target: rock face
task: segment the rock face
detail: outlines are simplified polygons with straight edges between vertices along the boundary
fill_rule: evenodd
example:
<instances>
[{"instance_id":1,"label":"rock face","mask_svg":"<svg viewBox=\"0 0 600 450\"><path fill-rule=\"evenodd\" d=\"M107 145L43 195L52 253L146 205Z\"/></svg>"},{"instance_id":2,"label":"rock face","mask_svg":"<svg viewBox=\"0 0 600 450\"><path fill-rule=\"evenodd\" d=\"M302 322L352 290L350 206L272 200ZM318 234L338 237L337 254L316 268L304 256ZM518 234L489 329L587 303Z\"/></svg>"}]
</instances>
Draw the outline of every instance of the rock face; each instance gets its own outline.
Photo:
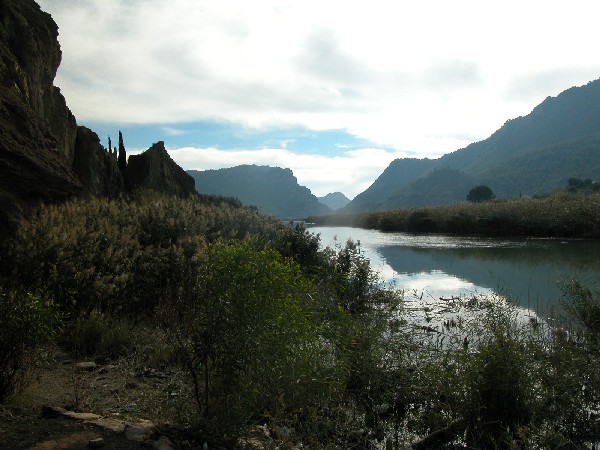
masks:
<instances>
[{"instance_id":1,"label":"rock face","mask_svg":"<svg viewBox=\"0 0 600 450\"><path fill-rule=\"evenodd\" d=\"M76 127L75 120L58 89L51 85L62 55L57 40L57 26L48 14L42 12L35 2L28 0L1 0L0 5L0 228L2 237L15 228L18 218L40 202L61 201L81 191L81 184L72 170L69 159L73 156Z\"/></svg>"},{"instance_id":2,"label":"rock face","mask_svg":"<svg viewBox=\"0 0 600 450\"><path fill-rule=\"evenodd\" d=\"M114 198L120 195L124 189L124 181L117 164L117 155L107 151L103 148L96 133L86 127L80 126L78 129L75 145L76 151L74 156L73 167L83 186L83 194L87 196L98 196Z\"/></svg>"},{"instance_id":3,"label":"rock face","mask_svg":"<svg viewBox=\"0 0 600 450\"><path fill-rule=\"evenodd\" d=\"M58 27L49 14L43 12L33 0L3 0L0 4L0 78L3 86L9 89L28 106L38 116L44 119L52 135L57 139L56 148L69 164L72 162L77 128L75 118L67 106L64 98L57 87L52 86L62 56L58 40Z\"/></svg>"},{"instance_id":4,"label":"rock face","mask_svg":"<svg viewBox=\"0 0 600 450\"><path fill-rule=\"evenodd\" d=\"M195 193L195 183L194 179L172 160L165 149L164 142L159 141L142 154L129 156L126 172L126 181L128 189L148 188L181 197L189 197Z\"/></svg>"},{"instance_id":5,"label":"rock face","mask_svg":"<svg viewBox=\"0 0 600 450\"><path fill-rule=\"evenodd\" d=\"M57 141L49 132L44 120L38 116L14 93L2 86L0 92L0 236L4 236L15 229L20 216L29 212L31 208L41 202L61 201L81 191L81 184L73 172L65 163L57 148Z\"/></svg>"},{"instance_id":6,"label":"rock face","mask_svg":"<svg viewBox=\"0 0 600 450\"><path fill-rule=\"evenodd\" d=\"M96 196L115 197L121 195L127 186L150 187L177 195L187 196L194 192L194 181L170 159L162 144L155 150L151 149L146 156L133 157L132 181L126 182L117 166L116 156L102 147L97 135L86 127L79 127L63 96L53 82L61 60L61 52L58 40L58 27L49 14L43 12L34 0L0 0L0 242L16 229L20 217L29 213L41 203L60 202L74 196Z\"/></svg>"}]
</instances>

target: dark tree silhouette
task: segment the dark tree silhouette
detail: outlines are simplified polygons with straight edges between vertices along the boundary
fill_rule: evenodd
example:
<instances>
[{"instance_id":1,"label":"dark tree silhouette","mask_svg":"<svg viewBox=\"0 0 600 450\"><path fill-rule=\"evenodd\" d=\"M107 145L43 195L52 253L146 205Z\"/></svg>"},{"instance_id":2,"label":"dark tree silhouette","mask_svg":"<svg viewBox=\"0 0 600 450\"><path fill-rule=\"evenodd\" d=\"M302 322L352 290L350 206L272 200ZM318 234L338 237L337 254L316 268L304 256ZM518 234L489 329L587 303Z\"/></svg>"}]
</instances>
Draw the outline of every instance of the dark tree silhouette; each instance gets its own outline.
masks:
<instances>
[{"instance_id":1,"label":"dark tree silhouette","mask_svg":"<svg viewBox=\"0 0 600 450\"><path fill-rule=\"evenodd\" d=\"M476 203L486 201L495 198L495 196L491 188L485 185L481 185L475 187L471 189L467 195L466 199L470 202Z\"/></svg>"},{"instance_id":2,"label":"dark tree silhouette","mask_svg":"<svg viewBox=\"0 0 600 450\"><path fill-rule=\"evenodd\" d=\"M117 163L120 170L123 174L125 173L127 161L126 155L126 151L123 143L123 139L121 131L119 131L119 141L118 156Z\"/></svg>"}]
</instances>

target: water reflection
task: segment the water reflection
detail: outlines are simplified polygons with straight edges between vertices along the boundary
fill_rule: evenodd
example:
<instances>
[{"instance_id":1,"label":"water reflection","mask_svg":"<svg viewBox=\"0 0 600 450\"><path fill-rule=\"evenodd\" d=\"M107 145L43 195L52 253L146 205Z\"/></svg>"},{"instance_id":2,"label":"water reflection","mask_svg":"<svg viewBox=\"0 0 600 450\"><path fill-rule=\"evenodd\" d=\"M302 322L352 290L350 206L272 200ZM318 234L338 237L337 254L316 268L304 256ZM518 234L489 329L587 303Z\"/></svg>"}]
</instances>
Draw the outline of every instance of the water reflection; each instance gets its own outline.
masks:
<instances>
[{"instance_id":1,"label":"water reflection","mask_svg":"<svg viewBox=\"0 0 600 450\"><path fill-rule=\"evenodd\" d=\"M512 240L483 238L462 238L434 235L414 235L403 233L383 233L379 231L345 227L314 227L311 231L320 233L323 245L342 245L349 238L359 240L366 256L385 281L392 282L401 289L423 295L423 299L494 292L511 298L518 305L535 310L539 313L549 314L561 296L561 284L574 275L586 284L596 286L600 277L600 241L572 241L529 239Z\"/></svg>"}]
</instances>

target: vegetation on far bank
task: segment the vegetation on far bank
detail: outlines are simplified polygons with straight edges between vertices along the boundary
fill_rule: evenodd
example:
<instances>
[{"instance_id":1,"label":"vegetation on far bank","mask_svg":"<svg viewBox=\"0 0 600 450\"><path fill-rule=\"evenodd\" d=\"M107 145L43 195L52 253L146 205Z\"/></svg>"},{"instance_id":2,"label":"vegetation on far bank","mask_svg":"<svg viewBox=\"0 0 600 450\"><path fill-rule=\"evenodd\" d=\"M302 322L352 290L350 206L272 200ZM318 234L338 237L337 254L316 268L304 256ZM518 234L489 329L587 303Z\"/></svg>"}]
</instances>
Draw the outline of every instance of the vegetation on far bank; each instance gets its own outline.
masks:
<instances>
[{"instance_id":1,"label":"vegetation on far bank","mask_svg":"<svg viewBox=\"0 0 600 450\"><path fill-rule=\"evenodd\" d=\"M407 208L382 211L312 217L306 220L320 225L337 226L350 226L385 231L427 233L440 233L458 235L474 235L506 237L520 236L541 237L600 238L600 191L589 189L574 189L560 192L539 198L523 198L497 199L475 203L465 203L423 208Z\"/></svg>"},{"instance_id":2,"label":"vegetation on far bank","mask_svg":"<svg viewBox=\"0 0 600 450\"><path fill-rule=\"evenodd\" d=\"M415 327L406 317L402 292L383 289L357 244L351 241L336 248L319 249L319 238L300 227L290 227L230 200L200 197L183 200L145 191L132 199L75 201L42 209L33 219L23 222L16 236L3 249L0 295L0 402L10 401L41 358L39 347L53 341L74 354L108 360L140 354L149 370L175 366L187 374L185 394L173 398L170 391L156 391L156 404L165 398L177 405L173 414L158 409L153 420L169 422L174 433L184 433L188 448L201 448L206 441L211 449L228 439L247 435L256 425L273 432L262 448L291 448L301 443L304 448L375 448L385 441L388 448L540 448L581 448L600 439L600 391L599 350L600 295L573 281L564 293L570 328L551 328L540 320L524 321L500 298L472 298L464 305L477 311L472 319L446 324L432 341L432 329Z\"/></svg>"}]
</instances>

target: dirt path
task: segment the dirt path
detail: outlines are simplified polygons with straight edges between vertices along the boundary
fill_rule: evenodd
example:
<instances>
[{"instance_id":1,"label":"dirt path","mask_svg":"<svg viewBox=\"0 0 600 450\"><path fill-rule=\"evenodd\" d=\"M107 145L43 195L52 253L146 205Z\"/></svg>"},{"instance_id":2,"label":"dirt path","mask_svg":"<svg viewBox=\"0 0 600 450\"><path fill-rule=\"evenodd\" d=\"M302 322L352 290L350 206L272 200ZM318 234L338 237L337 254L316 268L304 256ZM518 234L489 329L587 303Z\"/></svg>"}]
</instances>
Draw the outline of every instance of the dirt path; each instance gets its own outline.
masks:
<instances>
[{"instance_id":1,"label":"dirt path","mask_svg":"<svg viewBox=\"0 0 600 450\"><path fill-rule=\"evenodd\" d=\"M157 427L152 428L146 417L154 419L164 411L151 411L159 406L156 399L165 388L176 385L181 381L178 373L165 373L136 366L132 361L123 360L113 363L78 366L79 362L58 351L54 351L45 361L35 380L8 405L0 406L0 449L28 449L32 450L51 449L87 449L91 448L122 449L152 448L152 444L161 436ZM142 437L146 442L128 439L125 427L141 424L147 429L153 430ZM94 413L100 420L81 420L92 416L75 416L70 419L56 410Z\"/></svg>"}]
</instances>

